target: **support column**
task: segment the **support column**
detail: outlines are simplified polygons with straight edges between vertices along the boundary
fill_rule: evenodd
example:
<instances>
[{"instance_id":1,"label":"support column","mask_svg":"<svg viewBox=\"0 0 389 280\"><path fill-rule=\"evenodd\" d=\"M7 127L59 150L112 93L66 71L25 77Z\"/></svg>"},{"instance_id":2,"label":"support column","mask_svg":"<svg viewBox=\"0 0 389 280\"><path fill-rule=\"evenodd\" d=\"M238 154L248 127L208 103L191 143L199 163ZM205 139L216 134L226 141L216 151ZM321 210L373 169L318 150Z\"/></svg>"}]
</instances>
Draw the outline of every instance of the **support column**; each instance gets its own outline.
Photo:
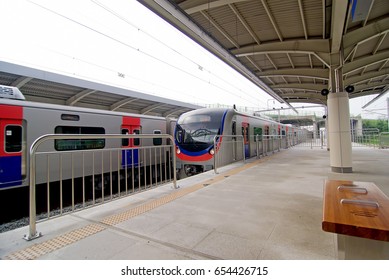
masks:
<instances>
[{"instance_id":1,"label":"support column","mask_svg":"<svg viewBox=\"0 0 389 280\"><path fill-rule=\"evenodd\" d=\"M348 92L336 92L328 95L327 105L328 103L328 126L330 149L330 164L333 172L342 173L352 173L352 149L350 127L349 102Z\"/></svg>"}]
</instances>

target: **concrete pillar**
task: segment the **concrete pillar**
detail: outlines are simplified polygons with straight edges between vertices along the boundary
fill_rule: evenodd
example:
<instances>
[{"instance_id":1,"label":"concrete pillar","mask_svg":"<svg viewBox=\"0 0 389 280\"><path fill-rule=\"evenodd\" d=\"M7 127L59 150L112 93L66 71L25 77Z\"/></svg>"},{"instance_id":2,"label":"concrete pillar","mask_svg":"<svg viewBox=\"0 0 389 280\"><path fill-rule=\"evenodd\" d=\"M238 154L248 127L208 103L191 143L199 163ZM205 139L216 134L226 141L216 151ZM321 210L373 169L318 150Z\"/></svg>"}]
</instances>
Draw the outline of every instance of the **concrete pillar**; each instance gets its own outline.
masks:
<instances>
[{"instance_id":1,"label":"concrete pillar","mask_svg":"<svg viewBox=\"0 0 389 280\"><path fill-rule=\"evenodd\" d=\"M352 173L352 149L350 127L349 104L348 92L336 92L328 95L327 106L328 104L328 131L330 147L330 164L333 172L342 173Z\"/></svg>"}]
</instances>

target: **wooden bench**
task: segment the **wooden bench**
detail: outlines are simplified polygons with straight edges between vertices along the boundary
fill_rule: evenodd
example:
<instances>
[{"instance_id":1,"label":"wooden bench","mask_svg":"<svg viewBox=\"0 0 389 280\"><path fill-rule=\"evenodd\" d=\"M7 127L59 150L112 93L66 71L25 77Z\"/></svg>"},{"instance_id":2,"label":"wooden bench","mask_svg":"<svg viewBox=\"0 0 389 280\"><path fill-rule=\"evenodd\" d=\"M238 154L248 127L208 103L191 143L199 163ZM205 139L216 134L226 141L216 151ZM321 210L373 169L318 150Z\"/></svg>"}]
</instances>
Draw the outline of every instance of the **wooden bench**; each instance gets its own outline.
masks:
<instances>
[{"instance_id":1,"label":"wooden bench","mask_svg":"<svg viewBox=\"0 0 389 280\"><path fill-rule=\"evenodd\" d=\"M326 180L324 185L322 230L337 234L338 248L338 257L342 259L389 259L389 199L374 183L368 182L345 181L335 180Z\"/></svg>"}]
</instances>

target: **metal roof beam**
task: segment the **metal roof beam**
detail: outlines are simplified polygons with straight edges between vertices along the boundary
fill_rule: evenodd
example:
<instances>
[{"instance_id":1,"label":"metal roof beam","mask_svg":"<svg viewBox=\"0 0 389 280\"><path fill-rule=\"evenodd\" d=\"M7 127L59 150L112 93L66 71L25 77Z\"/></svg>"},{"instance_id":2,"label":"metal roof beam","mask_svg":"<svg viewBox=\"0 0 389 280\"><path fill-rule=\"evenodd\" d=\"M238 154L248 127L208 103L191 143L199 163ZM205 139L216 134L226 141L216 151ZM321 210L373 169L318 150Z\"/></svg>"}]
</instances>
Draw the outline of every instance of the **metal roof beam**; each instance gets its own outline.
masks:
<instances>
[{"instance_id":1,"label":"metal roof beam","mask_svg":"<svg viewBox=\"0 0 389 280\"><path fill-rule=\"evenodd\" d=\"M231 4L248 1L252 1L250 0L227 0L207 1L209 2L204 4L198 5L198 0L188 0L179 4L179 7L185 11L189 15L206 10Z\"/></svg>"},{"instance_id":2,"label":"metal roof beam","mask_svg":"<svg viewBox=\"0 0 389 280\"><path fill-rule=\"evenodd\" d=\"M163 106L165 104L163 103L156 103L141 110L141 114L146 114L154 110L155 109L156 109Z\"/></svg>"},{"instance_id":3,"label":"metal roof beam","mask_svg":"<svg viewBox=\"0 0 389 280\"><path fill-rule=\"evenodd\" d=\"M353 61L348 63L343 66L343 74L348 74L351 72L359 70L365 67L367 67L373 65L377 63L382 63L388 60L389 56L389 50L385 51L382 51L373 55L366 56Z\"/></svg>"},{"instance_id":4,"label":"metal roof beam","mask_svg":"<svg viewBox=\"0 0 389 280\"><path fill-rule=\"evenodd\" d=\"M345 62L350 55L354 50L357 46L364 43L370 40L383 35L389 32L389 18L384 18L384 19L374 22L363 27L350 32L343 36L343 40L344 56L346 57Z\"/></svg>"},{"instance_id":5,"label":"metal roof beam","mask_svg":"<svg viewBox=\"0 0 389 280\"><path fill-rule=\"evenodd\" d=\"M389 74L389 68L387 68L380 71L371 71L367 73L366 73L362 76L355 76L345 79L344 84L347 85L354 85L358 83L368 82L369 80L381 77Z\"/></svg>"},{"instance_id":6,"label":"metal roof beam","mask_svg":"<svg viewBox=\"0 0 389 280\"><path fill-rule=\"evenodd\" d=\"M301 1L303 0L298 0L298 2L301 18L302 23L305 37L305 39L308 39L308 35L306 26L305 21L304 13L302 3Z\"/></svg>"},{"instance_id":7,"label":"metal roof beam","mask_svg":"<svg viewBox=\"0 0 389 280\"><path fill-rule=\"evenodd\" d=\"M331 53L336 53L340 52L341 47L344 28L344 23L346 22L346 18L348 5L348 0L335 0L337 1L332 1L332 13L331 36Z\"/></svg>"},{"instance_id":8,"label":"metal roof beam","mask_svg":"<svg viewBox=\"0 0 389 280\"><path fill-rule=\"evenodd\" d=\"M272 86L273 89L290 89L303 90L320 92L323 88L323 86L322 85L312 84L305 84L295 83L291 83L289 84L280 84Z\"/></svg>"},{"instance_id":9,"label":"metal roof beam","mask_svg":"<svg viewBox=\"0 0 389 280\"><path fill-rule=\"evenodd\" d=\"M261 0L261 2L272 24L274 29L277 34L278 37L280 41L282 41L284 40L282 35L276 22L270 10L270 9L267 4L266 0Z\"/></svg>"},{"instance_id":10,"label":"metal roof beam","mask_svg":"<svg viewBox=\"0 0 389 280\"><path fill-rule=\"evenodd\" d=\"M67 100L66 101L66 105L72 106L85 97L97 91L95 90L86 89L78 93L72 97Z\"/></svg>"},{"instance_id":11,"label":"metal roof beam","mask_svg":"<svg viewBox=\"0 0 389 280\"><path fill-rule=\"evenodd\" d=\"M376 89L377 87L381 87L381 88L385 86L386 84L381 81L377 81L367 84L359 84L355 85L355 89L354 92L365 91L369 89Z\"/></svg>"},{"instance_id":12,"label":"metal roof beam","mask_svg":"<svg viewBox=\"0 0 389 280\"><path fill-rule=\"evenodd\" d=\"M289 53L296 53L305 54L309 55L309 54L313 55L319 60L326 66L329 68L330 66L330 55L326 53L317 53L309 51L289 51L285 50L283 51L271 51L255 52L236 55L236 57L250 56L257 55L261 55L259 54L266 55L280 53L284 54Z\"/></svg>"},{"instance_id":13,"label":"metal roof beam","mask_svg":"<svg viewBox=\"0 0 389 280\"><path fill-rule=\"evenodd\" d=\"M137 100L139 100L139 98L126 98L124 99L119 101L111 105L110 108L111 111L115 111L121 107L125 105L133 102Z\"/></svg>"},{"instance_id":14,"label":"metal roof beam","mask_svg":"<svg viewBox=\"0 0 389 280\"><path fill-rule=\"evenodd\" d=\"M327 39L311 39L309 40L295 40L279 42L269 43L264 43L260 45L254 45L243 47L235 50L231 50L232 53L237 56L242 56L251 55L260 52L262 53L270 51L287 51L291 52L296 51L303 51L311 53L313 52L318 53L330 53L330 41Z\"/></svg>"},{"instance_id":15,"label":"metal roof beam","mask_svg":"<svg viewBox=\"0 0 389 280\"><path fill-rule=\"evenodd\" d=\"M163 117L179 116L181 114L185 112L190 111L186 108L176 108L165 112L164 114L163 112Z\"/></svg>"},{"instance_id":16,"label":"metal roof beam","mask_svg":"<svg viewBox=\"0 0 389 280\"><path fill-rule=\"evenodd\" d=\"M259 77L263 77L282 76L298 76L304 78L311 78L327 80L329 79L329 69L322 69L300 68L294 69L283 69L266 71L259 73Z\"/></svg>"},{"instance_id":17,"label":"metal roof beam","mask_svg":"<svg viewBox=\"0 0 389 280\"><path fill-rule=\"evenodd\" d=\"M19 90L22 87L27 83L33 79L32 77L27 77L23 76L17 79L13 82L12 83L10 86L17 87Z\"/></svg>"},{"instance_id":18,"label":"metal roof beam","mask_svg":"<svg viewBox=\"0 0 389 280\"><path fill-rule=\"evenodd\" d=\"M383 91L383 92L374 98L364 105L363 104L362 109L364 109L379 99L386 94L386 90Z\"/></svg>"},{"instance_id":19,"label":"metal roof beam","mask_svg":"<svg viewBox=\"0 0 389 280\"><path fill-rule=\"evenodd\" d=\"M229 4L230 9L231 9L238 18L239 20L251 36L257 44L259 44L261 43L259 39L256 35L255 33L246 21L242 16L237 9L233 4Z\"/></svg>"},{"instance_id":20,"label":"metal roof beam","mask_svg":"<svg viewBox=\"0 0 389 280\"><path fill-rule=\"evenodd\" d=\"M223 28L210 17L206 12L202 11L200 13L218 30L229 42L237 48L239 48L239 44L230 36L225 32Z\"/></svg>"}]
</instances>

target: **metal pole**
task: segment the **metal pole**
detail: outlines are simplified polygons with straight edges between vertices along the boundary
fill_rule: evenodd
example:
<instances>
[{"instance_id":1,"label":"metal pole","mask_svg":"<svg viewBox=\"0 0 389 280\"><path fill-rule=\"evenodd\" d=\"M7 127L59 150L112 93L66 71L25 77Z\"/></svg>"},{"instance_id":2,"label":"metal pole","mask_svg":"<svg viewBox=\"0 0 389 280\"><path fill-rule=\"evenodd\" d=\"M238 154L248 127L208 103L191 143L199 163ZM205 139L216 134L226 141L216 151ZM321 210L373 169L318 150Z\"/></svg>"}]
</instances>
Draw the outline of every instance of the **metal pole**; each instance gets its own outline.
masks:
<instances>
[{"instance_id":1,"label":"metal pole","mask_svg":"<svg viewBox=\"0 0 389 280\"><path fill-rule=\"evenodd\" d=\"M90 134L86 135L78 134L48 134L40 137L33 142L30 148L29 161L29 198L30 202L29 211L29 234L24 235L24 239L28 241L32 240L41 236L43 234L36 232L36 176L35 172L36 166L36 156L38 147L44 142L49 140L66 139L114 139L137 138L151 139L157 137L153 134L133 135L111 134ZM160 134L157 138L169 138L171 141L173 149L174 149L173 164L174 171L173 172L174 179L173 184L174 188L177 188L176 165L176 160L175 153L176 147L173 136L165 134ZM60 154L59 163L60 161L60 178L62 178L62 154ZM60 200L61 206L61 214L62 212L62 189L61 192L61 196ZM103 170L103 153L102 155L102 174ZM93 177L94 175L94 159L93 161ZM72 180L74 176L72 173ZM62 185L62 179L60 179L61 183ZM104 193L102 198L104 200ZM95 198L93 196L93 203ZM93 187L93 193L94 191L94 186ZM92 183L94 184L94 179ZM102 179L102 184L104 183ZM102 185L103 189L104 185ZM94 151L93 156L94 158ZM73 164L73 157L72 162Z\"/></svg>"},{"instance_id":2,"label":"metal pole","mask_svg":"<svg viewBox=\"0 0 389 280\"><path fill-rule=\"evenodd\" d=\"M389 131L389 96L387 99L387 111L388 125L388 133Z\"/></svg>"},{"instance_id":3,"label":"metal pole","mask_svg":"<svg viewBox=\"0 0 389 280\"><path fill-rule=\"evenodd\" d=\"M217 155L216 150L216 141L217 135L216 135L213 140L214 146L214 153L213 157L214 165L214 173L217 174L218 174L217 169L217 164L216 153Z\"/></svg>"}]
</instances>

